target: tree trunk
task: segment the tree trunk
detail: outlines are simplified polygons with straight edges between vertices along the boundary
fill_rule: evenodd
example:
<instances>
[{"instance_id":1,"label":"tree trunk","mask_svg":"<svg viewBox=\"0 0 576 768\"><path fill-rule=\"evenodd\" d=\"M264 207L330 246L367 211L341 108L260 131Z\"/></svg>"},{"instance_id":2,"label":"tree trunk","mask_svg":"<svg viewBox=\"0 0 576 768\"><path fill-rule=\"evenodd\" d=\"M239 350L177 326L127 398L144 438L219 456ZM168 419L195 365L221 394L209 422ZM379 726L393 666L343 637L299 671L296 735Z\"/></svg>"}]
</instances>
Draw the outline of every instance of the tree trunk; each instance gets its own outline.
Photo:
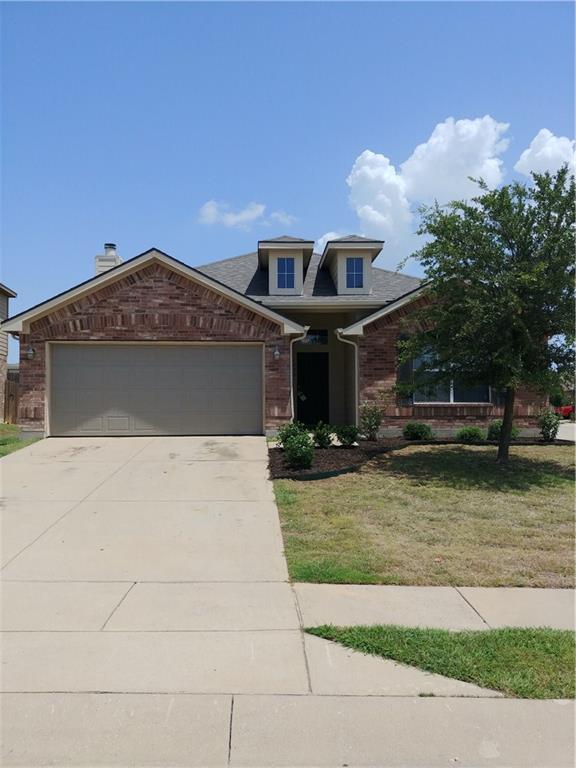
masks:
<instances>
[{"instance_id":1,"label":"tree trunk","mask_svg":"<svg viewBox=\"0 0 576 768\"><path fill-rule=\"evenodd\" d=\"M505 398L504 413L502 427L500 435L498 450L497 461L501 463L507 463L509 456L509 450L513 421L514 405L516 392L514 387L506 387Z\"/></svg>"}]
</instances>

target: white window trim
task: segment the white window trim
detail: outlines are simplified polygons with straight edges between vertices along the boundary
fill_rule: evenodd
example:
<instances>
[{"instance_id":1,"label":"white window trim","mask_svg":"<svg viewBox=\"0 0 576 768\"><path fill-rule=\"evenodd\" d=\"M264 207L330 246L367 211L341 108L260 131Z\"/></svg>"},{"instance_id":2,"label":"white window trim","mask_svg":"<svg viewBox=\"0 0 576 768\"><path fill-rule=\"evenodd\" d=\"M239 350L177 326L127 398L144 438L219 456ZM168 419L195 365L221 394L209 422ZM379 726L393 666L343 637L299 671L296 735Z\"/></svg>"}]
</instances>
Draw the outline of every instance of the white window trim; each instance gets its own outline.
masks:
<instances>
[{"instance_id":1,"label":"white window trim","mask_svg":"<svg viewBox=\"0 0 576 768\"><path fill-rule=\"evenodd\" d=\"M296 286L296 260L294 256L278 256L277 258L276 281L278 290L289 290L293 291ZM283 261L288 262L289 259L292 263L292 271L291 275L293 284L290 286L279 286L280 278L280 269L279 271L280 262ZM285 279L288 275L288 272L284 272L283 276Z\"/></svg>"},{"instance_id":2,"label":"white window trim","mask_svg":"<svg viewBox=\"0 0 576 768\"><path fill-rule=\"evenodd\" d=\"M450 379L450 384L449 388L450 392L450 401L426 401L416 400L413 395L413 405L434 405L449 406L476 405L474 406L482 405L484 406L492 404L492 389L490 385L488 385L488 400L484 401L454 401L454 381Z\"/></svg>"},{"instance_id":3,"label":"white window trim","mask_svg":"<svg viewBox=\"0 0 576 768\"><path fill-rule=\"evenodd\" d=\"M345 265L345 274L346 290L363 290L365 285L365 259L361 256L346 256ZM361 287L356 285L352 286L348 285L348 263L350 260L354 260L354 268L352 272L353 276L356 280L357 272L356 268L359 261L362 283Z\"/></svg>"}]
</instances>

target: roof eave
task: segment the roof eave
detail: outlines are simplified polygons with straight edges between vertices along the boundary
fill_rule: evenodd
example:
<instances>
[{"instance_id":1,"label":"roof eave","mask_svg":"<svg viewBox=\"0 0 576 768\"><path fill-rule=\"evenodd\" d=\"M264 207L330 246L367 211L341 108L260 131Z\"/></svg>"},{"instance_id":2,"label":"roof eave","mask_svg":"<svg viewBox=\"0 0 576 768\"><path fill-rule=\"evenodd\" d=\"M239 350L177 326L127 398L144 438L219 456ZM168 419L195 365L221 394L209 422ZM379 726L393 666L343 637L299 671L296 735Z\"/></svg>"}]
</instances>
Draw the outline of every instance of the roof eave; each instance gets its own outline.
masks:
<instances>
[{"instance_id":1,"label":"roof eave","mask_svg":"<svg viewBox=\"0 0 576 768\"><path fill-rule=\"evenodd\" d=\"M427 283L423 283L422 285L386 305L375 312L359 321L348 326L341 331L341 335L346 336L363 336L365 327L385 316L394 312L412 301L420 295L426 287Z\"/></svg>"}]
</instances>

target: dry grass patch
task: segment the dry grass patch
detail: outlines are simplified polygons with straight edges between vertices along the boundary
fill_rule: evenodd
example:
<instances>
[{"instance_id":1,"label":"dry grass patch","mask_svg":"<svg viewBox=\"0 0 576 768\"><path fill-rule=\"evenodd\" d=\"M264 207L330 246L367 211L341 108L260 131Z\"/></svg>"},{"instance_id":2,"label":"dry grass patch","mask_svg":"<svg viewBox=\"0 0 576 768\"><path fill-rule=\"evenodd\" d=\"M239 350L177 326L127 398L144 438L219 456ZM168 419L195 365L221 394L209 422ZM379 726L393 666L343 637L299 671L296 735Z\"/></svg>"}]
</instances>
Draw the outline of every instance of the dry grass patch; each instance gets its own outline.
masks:
<instances>
[{"instance_id":1,"label":"dry grass patch","mask_svg":"<svg viewBox=\"0 0 576 768\"><path fill-rule=\"evenodd\" d=\"M365 464L357 473L316 481L277 480L275 486L290 573L294 580L314 582L498 586L567 587L574 586L574 450L572 446L517 446L512 448L510 465L502 467L495 463L495 447L451 446L412 446L380 456Z\"/></svg>"}]
</instances>

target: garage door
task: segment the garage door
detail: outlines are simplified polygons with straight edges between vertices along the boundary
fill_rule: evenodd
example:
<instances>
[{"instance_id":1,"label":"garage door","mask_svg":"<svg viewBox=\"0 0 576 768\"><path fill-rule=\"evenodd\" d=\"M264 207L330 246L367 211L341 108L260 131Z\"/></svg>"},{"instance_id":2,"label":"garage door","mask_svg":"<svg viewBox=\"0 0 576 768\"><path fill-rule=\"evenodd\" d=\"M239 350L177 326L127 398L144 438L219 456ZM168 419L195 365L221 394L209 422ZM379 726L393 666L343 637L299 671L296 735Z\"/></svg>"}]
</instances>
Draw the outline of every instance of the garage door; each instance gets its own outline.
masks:
<instances>
[{"instance_id":1,"label":"garage door","mask_svg":"<svg viewBox=\"0 0 576 768\"><path fill-rule=\"evenodd\" d=\"M50 434L57 436L82 435L262 434L262 418L262 346L223 345L76 345L54 344L51 348L50 393Z\"/></svg>"}]
</instances>

